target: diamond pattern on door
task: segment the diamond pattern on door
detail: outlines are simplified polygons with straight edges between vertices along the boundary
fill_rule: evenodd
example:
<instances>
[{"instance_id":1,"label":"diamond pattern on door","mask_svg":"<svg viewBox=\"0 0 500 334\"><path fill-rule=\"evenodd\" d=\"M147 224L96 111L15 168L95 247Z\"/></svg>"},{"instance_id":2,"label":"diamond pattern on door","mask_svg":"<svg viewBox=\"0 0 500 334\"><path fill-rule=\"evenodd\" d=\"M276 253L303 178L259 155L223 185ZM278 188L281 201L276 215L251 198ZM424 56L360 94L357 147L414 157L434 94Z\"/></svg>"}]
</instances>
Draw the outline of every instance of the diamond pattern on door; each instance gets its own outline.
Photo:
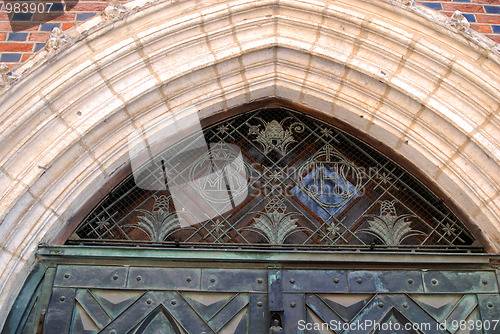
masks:
<instances>
[{"instance_id":1,"label":"diamond pattern on door","mask_svg":"<svg viewBox=\"0 0 500 334\"><path fill-rule=\"evenodd\" d=\"M132 331L132 333L139 334L150 334L163 333L182 334L186 333L178 324L173 318L166 308L160 305L143 320L140 324L136 326L136 329Z\"/></svg>"},{"instance_id":2,"label":"diamond pattern on door","mask_svg":"<svg viewBox=\"0 0 500 334\"><path fill-rule=\"evenodd\" d=\"M185 299L193 310L197 312L201 317L208 321L214 317L215 317L218 312L235 297L235 293L204 293L186 292L182 294Z\"/></svg>"},{"instance_id":3,"label":"diamond pattern on door","mask_svg":"<svg viewBox=\"0 0 500 334\"><path fill-rule=\"evenodd\" d=\"M411 295L412 300L416 302L419 307L420 307L430 315L438 322L443 322L445 319L455 307L456 304L460 301L463 296L459 295Z\"/></svg>"},{"instance_id":4,"label":"diamond pattern on door","mask_svg":"<svg viewBox=\"0 0 500 334\"><path fill-rule=\"evenodd\" d=\"M253 334L283 331L288 334L303 333L385 333L389 330L395 333L457 334L464 333L498 333L500 314L500 298L495 270L444 271L410 270L342 270L262 268L163 268L106 266L98 270L103 279L112 282L87 281L95 267L60 265L56 272L44 328L45 333L59 332L84 334L105 333L170 333L179 334L190 333ZM172 290L172 280L183 286ZM461 281L454 282L454 277L462 277ZM280 321L276 326L271 323L276 319ZM490 324L481 328L478 324ZM470 324L466 328L460 324Z\"/></svg>"},{"instance_id":5,"label":"diamond pattern on door","mask_svg":"<svg viewBox=\"0 0 500 334\"><path fill-rule=\"evenodd\" d=\"M102 290L89 290L89 292L92 296L99 304L108 315L112 318L114 318L120 314L137 300L142 294L142 292L136 291L126 291L120 290L116 291Z\"/></svg>"},{"instance_id":6,"label":"diamond pattern on door","mask_svg":"<svg viewBox=\"0 0 500 334\"><path fill-rule=\"evenodd\" d=\"M348 322L364 307L373 296L374 295L318 295L319 299L338 314L338 316L342 318L343 321Z\"/></svg>"}]
</instances>

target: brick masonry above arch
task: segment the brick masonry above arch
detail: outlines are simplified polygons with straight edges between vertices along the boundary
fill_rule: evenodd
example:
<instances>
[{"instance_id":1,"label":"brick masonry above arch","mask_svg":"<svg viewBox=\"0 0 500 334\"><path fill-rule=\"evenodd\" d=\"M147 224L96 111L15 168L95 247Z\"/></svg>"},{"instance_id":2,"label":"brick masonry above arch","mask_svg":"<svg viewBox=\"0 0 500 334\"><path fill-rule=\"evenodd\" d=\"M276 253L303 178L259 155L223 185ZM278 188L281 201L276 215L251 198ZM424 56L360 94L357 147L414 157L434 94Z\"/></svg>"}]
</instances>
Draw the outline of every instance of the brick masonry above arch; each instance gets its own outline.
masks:
<instances>
[{"instance_id":1,"label":"brick masonry above arch","mask_svg":"<svg viewBox=\"0 0 500 334\"><path fill-rule=\"evenodd\" d=\"M57 52L42 51L18 70L20 78L0 95L0 215L1 273L0 314L5 316L32 265L38 243L51 241L79 207L101 189L115 172L127 164L127 135L148 121L165 113L178 110L194 103L201 118L268 97L281 98L336 118L390 147L418 168L455 202L475 225L475 234L491 252L498 252L500 241L500 181L499 177L500 99L500 57L485 40L458 31L445 22L431 21L425 13L383 1L233 1L197 2L138 1L126 5L122 17L108 22L102 15L67 31L67 43Z\"/></svg>"}]
</instances>

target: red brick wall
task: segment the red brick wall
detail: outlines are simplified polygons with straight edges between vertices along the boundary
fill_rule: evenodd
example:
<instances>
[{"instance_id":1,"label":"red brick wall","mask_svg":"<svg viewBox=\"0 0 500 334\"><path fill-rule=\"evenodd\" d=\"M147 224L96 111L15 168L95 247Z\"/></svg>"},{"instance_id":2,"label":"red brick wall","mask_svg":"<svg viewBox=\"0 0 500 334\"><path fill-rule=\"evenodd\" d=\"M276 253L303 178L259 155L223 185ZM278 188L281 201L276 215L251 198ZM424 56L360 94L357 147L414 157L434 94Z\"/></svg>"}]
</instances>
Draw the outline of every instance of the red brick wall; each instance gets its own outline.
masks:
<instances>
[{"instance_id":1,"label":"red brick wall","mask_svg":"<svg viewBox=\"0 0 500 334\"><path fill-rule=\"evenodd\" d=\"M484 34L488 37L500 43L500 0L427 0L418 2L436 10L443 11L446 15L451 16L455 10L460 10L471 24L471 28Z\"/></svg>"},{"instance_id":2,"label":"red brick wall","mask_svg":"<svg viewBox=\"0 0 500 334\"><path fill-rule=\"evenodd\" d=\"M42 48L49 36L50 30L56 26L66 30L102 11L106 6L106 0L30 0L26 1L20 0L6 0L0 2L0 63L5 63L10 66L26 61L32 54ZM15 2L31 4L32 3L38 6L34 13L12 13L14 7L11 7ZM34 7L21 7L21 11L25 10L30 11ZM49 2L53 4L48 14L47 11ZM39 12L44 10L44 14ZM11 13L7 13L8 9Z\"/></svg>"},{"instance_id":3,"label":"red brick wall","mask_svg":"<svg viewBox=\"0 0 500 334\"><path fill-rule=\"evenodd\" d=\"M106 7L106 0L33 0L29 1L17 0L0 1L0 62L12 66L24 62L36 51L43 47L49 35L49 32L55 25L65 30L89 18ZM490 38L500 43L500 0L426 0L417 2L441 11L450 16L456 10L462 11L471 24L472 29L483 33ZM33 14L25 13L12 14L6 11L16 2L20 3L35 4L45 11L48 9L43 7L46 3L53 3L50 13L37 13ZM128 0L120 0L126 2Z\"/></svg>"}]
</instances>

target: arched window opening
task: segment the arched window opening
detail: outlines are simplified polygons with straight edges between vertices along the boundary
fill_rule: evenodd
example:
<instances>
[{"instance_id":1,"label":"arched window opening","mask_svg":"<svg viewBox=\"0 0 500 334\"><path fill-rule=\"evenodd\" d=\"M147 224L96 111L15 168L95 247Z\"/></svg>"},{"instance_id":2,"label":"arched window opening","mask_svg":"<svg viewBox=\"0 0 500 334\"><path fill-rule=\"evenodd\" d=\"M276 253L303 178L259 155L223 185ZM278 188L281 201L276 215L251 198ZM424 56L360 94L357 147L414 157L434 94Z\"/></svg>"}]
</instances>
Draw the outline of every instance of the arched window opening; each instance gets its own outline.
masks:
<instances>
[{"instance_id":1,"label":"arched window opening","mask_svg":"<svg viewBox=\"0 0 500 334\"><path fill-rule=\"evenodd\" d=\"M305 249L344 249L482 251L460 220L426 187L397 164L364 143L324 122L286 108L269 108L243 114L203 128L203 135L211 147L220 149L207 154L190 151L181 159L182 175L169 175L167 166L164 178L186 178L192 181L198 197L215 204L210 208L233 205L233 209L218 215L207 215L208 219L201 220L199 213L190 212L190 201L197 200L188 196L176 199L169 189L152 191L137 186L132 174L118 185L90 212L70 238L66 244L101 245L132 245L256 248ZM241 150L240 162L235 160L227 145L234 145ZM218 198L212 194L220 190L227 191L228 197ZM220 167L213 163L213 152L224 162ZM212 173L215 178L202 178L207 173ZM175 152L177 143L168 148ZM189 142L189 136L181 141Z\"/></svg>"}]
</instances>

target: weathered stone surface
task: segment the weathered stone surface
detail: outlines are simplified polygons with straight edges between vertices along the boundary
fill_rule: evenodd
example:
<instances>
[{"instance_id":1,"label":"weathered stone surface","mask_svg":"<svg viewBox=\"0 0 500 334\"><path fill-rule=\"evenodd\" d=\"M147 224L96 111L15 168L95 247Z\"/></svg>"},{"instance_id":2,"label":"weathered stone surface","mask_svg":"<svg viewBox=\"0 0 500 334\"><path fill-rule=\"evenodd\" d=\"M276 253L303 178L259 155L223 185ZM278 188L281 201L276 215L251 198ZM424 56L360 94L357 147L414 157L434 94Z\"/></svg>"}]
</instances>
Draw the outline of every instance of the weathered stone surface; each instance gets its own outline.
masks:
<instances>
[{"instance_id":1,"label":"weathered stone surface","mask_svg":"<svg viewBox=\"0 0 500 334\"><path fill-rule=\"evenodd\" d=\"M500 132L500 55L471 41L460 32L434 20L400 3L354 0L320 1L266 0L188 1L158 1L109 24L100 16L75 29L85 35L46 60L36 57L19 70L23 78L0 97L0 192L2 245L8 254L1 257L4 270L0 273L0 323L4 319L33 261L36 244L50 242L74 212L105 184L110 175L127 161L126 138L135 128L159 116L194 104L202 117L245 103L271 97L287 99L344 121L394 149L435 181L485 234L480 237L491 252L500 250L500 216L499 195ZM134 2L124 6L132 10Z\"/></svg>"}]
</instances>

